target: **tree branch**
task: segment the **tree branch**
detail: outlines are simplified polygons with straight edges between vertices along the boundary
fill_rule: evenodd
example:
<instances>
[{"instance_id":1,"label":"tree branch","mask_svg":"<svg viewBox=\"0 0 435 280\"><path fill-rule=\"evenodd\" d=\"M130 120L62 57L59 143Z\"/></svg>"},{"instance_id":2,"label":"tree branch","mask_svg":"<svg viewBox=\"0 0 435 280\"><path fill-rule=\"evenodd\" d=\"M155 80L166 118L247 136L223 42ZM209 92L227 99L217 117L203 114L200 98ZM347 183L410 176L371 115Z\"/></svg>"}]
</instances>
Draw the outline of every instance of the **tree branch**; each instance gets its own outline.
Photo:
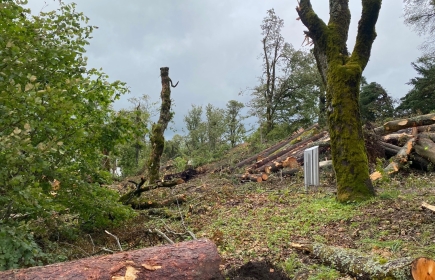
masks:
<instances>
[{"instance_id":1,"label":"tree branch","mask_svg":"<svg viewBox=\"0 0 435 280\"><path fill-rule=\"evenodd\" d=\"M351 61L357 62L361 66L362 70L364 70L369 60L371 51L372 45L376 37L375 26L378 18L381 5L381 0L362 0L362 13L361 18L358 25L358 31L355 46L351 57Z\"/></svg>"}]
</instances>

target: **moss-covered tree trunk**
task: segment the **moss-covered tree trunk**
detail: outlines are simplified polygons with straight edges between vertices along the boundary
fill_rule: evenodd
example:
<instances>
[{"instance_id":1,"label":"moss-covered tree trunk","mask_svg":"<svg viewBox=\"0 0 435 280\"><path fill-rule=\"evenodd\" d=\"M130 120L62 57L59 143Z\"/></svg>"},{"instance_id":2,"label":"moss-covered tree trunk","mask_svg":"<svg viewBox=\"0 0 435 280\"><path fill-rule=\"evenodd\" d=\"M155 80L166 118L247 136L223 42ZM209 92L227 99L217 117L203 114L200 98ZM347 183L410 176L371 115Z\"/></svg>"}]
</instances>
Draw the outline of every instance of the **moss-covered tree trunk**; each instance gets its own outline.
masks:
<instances>
[{"instance_id":1,"label":"moss-covered tree trunk","mask_svg":"<svg viewBox=\"0 0 435 280\"><path fill-rule=\"evenodd\" d=\"M381 5L381 0L362 0L363 8L361 18L359 22L356 43L352 54L348 54L347 43L350 20L350 11L348 5L348 0L330 0L330 18L328 24L322 21L313 10L309 0L301 0L297 11L303 23L308 29L306 36L314 43L314 52L319 70L326 85L327 91L326 96L327 116L331 140L331 149L334 169L336 174L337 186L337 196L339 201L359 201L367 199L375 195L374 189L370 180L367 155L364 143L359 110L359 90L362 73L369 60L372 45L376 36L375 27Z\"/></svg>"},{"instance_id":2,"label":"moss-covered tree trunk","mask_svg":"<svg viewBox=\"0 0 435 280\"><path fill-rule=\"evenodd\" d=\"M169 76L169 68L167 67L160 68L160 73L162 85L161 97L162 101L159 120L156 124L153 124L152 129L150 140L152 149L148 163L148 170L149 182L153 183L159 180L160 159L163 153L165 140L164 137L164 132L168 124L172 118L171 105L170 88L171 84L174 88L178 83L174 86Z\"/></svg>"}]
</instances>

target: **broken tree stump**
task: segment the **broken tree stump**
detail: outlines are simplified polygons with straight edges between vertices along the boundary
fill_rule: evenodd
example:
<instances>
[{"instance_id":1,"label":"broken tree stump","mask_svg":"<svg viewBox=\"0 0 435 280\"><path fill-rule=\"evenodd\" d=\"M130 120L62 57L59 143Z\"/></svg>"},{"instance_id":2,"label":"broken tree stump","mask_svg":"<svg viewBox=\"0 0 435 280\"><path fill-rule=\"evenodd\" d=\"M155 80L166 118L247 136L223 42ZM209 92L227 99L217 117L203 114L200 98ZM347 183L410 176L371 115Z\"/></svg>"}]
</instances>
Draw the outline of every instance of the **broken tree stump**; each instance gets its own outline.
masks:
<instances>
[{"instance_id":1,"label":"broken tree stump","mask_svg":"<svg viewBox=\"0 0 435 280\"><path fill-rule=\"evenodd\" d=\"M0 279L42 279L46 280L67 279L110 279L115 280L138 279L157 279L161 280L178 279L224 279L219 270L221 260L215 244L212 241L205 239L191 241L178 243L172 245L160 246L131 251L127 251L115 254L89 258L74 261L55 264L46 266L0 272Z\"/></svg>"},{"instance_id":2,"label":"broken tree stump","mask_svg":"<svg viewBox=\"0 0 435 280\"><path fill-rule=\"evenodd\" d=\"M356 250L330 246L318 243L308 243L304 244L292 243L291 246L296 249L310 252L311 254L320 259L321 262L327 264L343 273L350 275L359 279L410 279L411 275L411 266L412 258L403 258L389 261L383 264L374 258L357 251Z\"/></svg>"}]
</instances>

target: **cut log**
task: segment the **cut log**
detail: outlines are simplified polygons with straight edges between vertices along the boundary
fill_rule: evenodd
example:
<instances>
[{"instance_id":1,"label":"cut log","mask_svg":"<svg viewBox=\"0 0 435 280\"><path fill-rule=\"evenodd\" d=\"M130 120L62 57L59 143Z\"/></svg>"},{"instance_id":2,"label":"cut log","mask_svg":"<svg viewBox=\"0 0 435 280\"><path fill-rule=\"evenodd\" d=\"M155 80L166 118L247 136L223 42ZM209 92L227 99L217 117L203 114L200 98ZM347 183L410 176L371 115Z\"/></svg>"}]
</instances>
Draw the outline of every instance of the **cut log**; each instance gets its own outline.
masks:
<instances>
[{"instance_id":1,"label":"cut log","mask_svg":"<svg viewBox=\"0 0 435 280\"><path fill-rule=\"evenodd\" d=\"M417 128L419 133L424 132L435 132L435 124L432 125L420 126Z\"/></svg>"},{"instance_id":2,"label":"cut log","mask_svg":"<svg viewBox=\"0 0 435 280\"><path fill-rule=\"evenodd\" d=\"M290 146L283 149L277 153L272 155L257 162L248 168L248 170L260 170L261 167L273 161L278 159L278 158L287 154L297 148L305 147L308 143L316 141L327 135L327 131L324 131L304 140L296 144L290 145ZM284 160L283 158L282 160L278 160L280 161Z\"/></svg>"},{"instance_id":3,"label":"cut log","mask_svg":"<svg viewBox=\"0 0 435 280\"><path fill-rule=\"evenodd\" d=\"M419 155L415 153L410 153L409 157L412 162L411 166L418 169L427 171L429 166L430 162ZM400 148L400 147L395 145L383 142L380 142L380 145L384 148L385 152L386 155L390 157L394 156L399 152Z\"/></svg>"},{"instance_id":4,"label":"cut log","mask_svg":"<svg viewBox=\"0 0 435 280\"><path fill-rule=\"evenodd\" d=\"M405 258L389 261L383 264L380 263L378 259L361 253L355 250L330 246L318 243L304 244L292 243L291 246L296 249L310 252L313 255L323 263L329 265L343 273L350 275L359 279L411 279L411 269L412 258Z\"/></svg>"},{"instance_id":5,"label":"cut log","mask_svg":"<svg viewBox=\"0 0 435 280\"><path fill-rule=\"evenodd\" d=\"M67 279L112 279L114 280L139 279L224 279L219 270L221 260L216 247L214 243L205 239L178 243L171 245L161 246L119 253L111 255L102 256L61 263L40 267L0 272L0 279L42 279L46 280Z\"/></svg>"},{"instance_id":6,"label":"cut log","mask_svg":"<svg viewBox=\"0 0 435 280\"><path fill-rule=\"evenodd\" d=\"M283 159L278 157L277 161L274 161L256 170L256 172L264 172L267 174L275 173L284 168L287 167L291 169L295 169L299 167L299 165L296 158L292 157L287 157Z\"/></svg>"},{"instance_id":7,"label":"cut log","mask_svg":"<svg viewBox=\"0 0 435 280\"><path fill-rule=\"evenodd\" d=\"M435 141L435 133L428 132L424 132L420 134L422 136L432 140L434 143Z\"/></svg>"},{"instance_id":8,"label":"cut log","mask_svg":"<svg viewBox=\"0 0 435 280\"><path fill-rule=\"evenodd\" d=\"M435 144L432 140L421 135L417 138L416 143L414 148L415 148L416 153L425 158L431 162L435 164Z\"/></svg>"},{"instance_id":9,"label":"cut log","mask_svg":"<svg viewBox=\"0 0 435 280\"><path fill-rule=\"evenodd\" d=\"M390 143L401 146L400 142L402 144L406 142L411 138L413 137L413 135L406 133L391 133L393 134L389 134L382 137L382 140L385 142Z\"/></svg>"},{"instance_id":10,"label":"cut log","mask_svg":"<svg viewBox=\"0 0 435 280\"><path fill-rule=\"evenodd\" d=\"M261 151L261 152L242 161L237 164L236 163L236 168L240 168L244 166L253 162L258 161L268 156L281 148L286 145L293 140L298 138L299 137L305 132L318 128L318 124L314 124L305 130L299 131L300 132L294 134L285 140L281 141L280 142L265 150Z\"/></svg>"},{"instance_id":11,"label":"cut log","mask_svg":"<svg viewBox=\"0 0 435 280\"><path fill-rule=\"evenodd\" d=\"M414 280L435 280L435 261L431 259L423 257L415 259L412 263L411 270L412 276Z\"/></svg>"},{"instance_id":12,"label":"cut log","mask_svg":"<svg viewBox=\"0 0 435 280\"><path fill-rule=\"evenodd\" d=\"M408 162L408 157L412 150L414 146L415 140L415 138L411 138L413 139L408 140L406 144L401 148L397 154L392 160L390 164L385 168L384 167L384 172L388 174L392 174L397 172L403 167L406 162ZM382 175L378 170L370 175L371 180L374 181L382 177Z\"/></svg>"},{"instance_id":13,"label":"cut log","mask_svg":"<svg viewBox=\"0 0 435 280\"><path fill-rule=\"evenodd\" d=\"M385 123L382 127L379 127L374 129L375 133L381 135L385 135L405 128L422 126L435 124L435 114L428 114L426 115L422 115L406 119L396 120Z\"/></svg>"},{"instance_id":14,"label":"cut log","mask_svg":"<svg viewBox=\"0 0 435 280\"><path fill-rule=\"evenodd\" d=\"M268 179L268 175L263 173L264 174L251 174L247 173L245 174L238 174L234 175L234 176L242 181L246 181L259 182L265 181Z\"/></svg>"}]
</instances>

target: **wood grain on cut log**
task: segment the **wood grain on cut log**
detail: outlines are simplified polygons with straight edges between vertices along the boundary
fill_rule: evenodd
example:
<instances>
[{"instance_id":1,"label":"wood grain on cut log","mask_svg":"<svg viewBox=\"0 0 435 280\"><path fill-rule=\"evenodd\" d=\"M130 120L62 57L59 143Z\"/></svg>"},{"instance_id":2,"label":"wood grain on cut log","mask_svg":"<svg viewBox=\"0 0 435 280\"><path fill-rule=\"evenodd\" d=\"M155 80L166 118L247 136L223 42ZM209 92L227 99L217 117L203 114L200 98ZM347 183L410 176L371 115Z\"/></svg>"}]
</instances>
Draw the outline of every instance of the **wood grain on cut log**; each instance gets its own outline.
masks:
<instances>
[{"instance_id":1,"label":"wood grain on cut log","mask_svg":"<svg viewBox=\"0 0 435 280\"><path fill-rule=\"evenodd\" d=\"M431 259L423 257L421 257L416 259L412 262L411 269L412 276L414 280L435 280L435 261Z\"/></svg>"},{"instance_id":2,"label":"wood grain on cut log","mask_svg":"<svg viewBox=\"0 0 435 280\"><path fill-rule=\"evenodd\" d=\"M384 172L388 174L392 174L398 172L408 161L408 157L411 152L413 149L415 141L415 138L411 138L399 151L396 155L396 156L392 158L392 160L388 166L384 168ZM382 174L378 171L374 172L370 175L371 180L374 181L382 177Z\"/></svg>"},{"instance_id":3,"label":"wood grain on cut log","mask_svg":"<svg viewBox=\"0 0 435 280\"><path fill-rule=\"evenodd\" d=\"M55 264L46 266L0 272L0 279L42 279L46 280L69 279L111 279L116 280L163 279L224 279L219 270L221 260L216 247L214 243L205 239L178 243L172 245L160 246L108 255Z\"/></svg>"},{"instance_id":4,"label":"wood grain on cut log","mask_svg":"<svg viewBox=\"0 0 435 280\"><path fill-rule=\"evenodd\" d=\"M374 129L375 133L380 135L384 135L403 129L411 127L415 127L435 124L435 114L428 114L426 115L422 115L406 119L396 120L391 121L386 123L381 127L376 128Z\"/></svg>"},{"instance_id":5,"label":"wood grain on cut log","mask_svg":"<svg viewBox=\"0 0 435 280\"><path fill-rule=\"evenodd\" d=\"M291 246L296 249L310 252L313 255L323 263L331 266L343 273L350 275L359 279L410 279L411 275L411 266L412 258L405 258L389 261L383 264L380 263L378 259L364 254L356 250L330 246L318 243L310 243L304 244L292 243Z\"/></svg>"},{"instance_id":6,"label":"wood grain on cut log","mask_svg":"<svg viewBox=\"0 0 435 280\"><path fill-rule=\"evenodd\" d=\"M426 137L423 136L425 135L421 135L417 138L416 143L414 148L415 148L416 153L425 158L431 162L435 164L435 143L430 139Z\"/></svg>"}]
</instances>

